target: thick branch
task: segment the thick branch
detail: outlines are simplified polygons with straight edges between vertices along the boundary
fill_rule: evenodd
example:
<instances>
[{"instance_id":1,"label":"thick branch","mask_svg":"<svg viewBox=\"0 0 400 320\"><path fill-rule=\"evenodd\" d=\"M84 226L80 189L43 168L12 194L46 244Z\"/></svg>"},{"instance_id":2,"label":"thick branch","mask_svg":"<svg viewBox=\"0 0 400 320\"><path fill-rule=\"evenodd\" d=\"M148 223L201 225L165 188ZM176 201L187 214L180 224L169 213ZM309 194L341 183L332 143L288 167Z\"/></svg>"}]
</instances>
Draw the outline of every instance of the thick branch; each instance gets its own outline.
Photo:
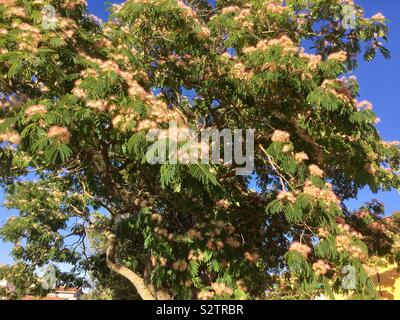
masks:
<instances>
[{"instance_id":1,"label":"thick branch","mask_svg":"<svg viewBox=\"0 0 400 320\"><path fill-rule=\"evenodd\" d=\"M115 253L117 245L117 241L114 234L108 231L105 234L108 240L107 248L106 253L106 258L107 266L113 271L121 275L129 280L135 287L138 293L143 300L155 300L155 298L151 292L151 291L146 285L143 279L138 275L134 272L128 268L116 263L115 258Z\"/></svg>"}]
</instances>

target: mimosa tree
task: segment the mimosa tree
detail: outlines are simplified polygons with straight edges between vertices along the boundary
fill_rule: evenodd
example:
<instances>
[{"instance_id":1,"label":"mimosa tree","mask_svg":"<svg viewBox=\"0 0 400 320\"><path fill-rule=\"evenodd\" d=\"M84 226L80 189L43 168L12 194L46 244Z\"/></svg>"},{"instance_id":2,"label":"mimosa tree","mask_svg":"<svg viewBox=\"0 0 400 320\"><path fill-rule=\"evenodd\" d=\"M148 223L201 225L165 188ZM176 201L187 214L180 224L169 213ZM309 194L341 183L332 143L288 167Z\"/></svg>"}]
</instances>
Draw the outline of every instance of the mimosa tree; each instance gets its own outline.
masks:
<instances>
[{"instance_id":1,"label":"mimosa tree","mask_svg":"<svg viewBox=\"0 0 400 320\"><path fill-rule=\"evenodd\" d=\"M88 14L85 0L0 0L0 181L5 191L7 207L17 209L19 214L8 219L0 230L1 238L15 244L12 254L19 269L34 271L49 264L69 263L75 266L76 274L62 279L72 283L88 272L97 283L116 292L122 288L143 299L245 299L268 298L285 276L293 280L299 297L312 298L323 291L331 297L341 290L355 298L375 298L375 289L365 270L370 256L382 256L394 262L399 259L399 217L382 219L384 210L379 202L372 202L356 212L349 212L344 202L355 197L361 189L368 187L375 192L399 189L400 150L397 143L383 141L375 127L378 120L371 103L362 99L356 78L351 76L361 53L369 61L379 53L389 58L389 53L383 46L387 33L384 16L380 13L368 19L361 7L348 0L288 0L284 2L265 0L224 0L213 6L204 1L138 0L112 6L108 23ZM166 129L172 119L180 128L203 129L254 129L254 169L248 176L236 175L237 164L172 163L150 164L145 155L153 143L145 138L150 129Z\"/></svg>"}]
</instances>

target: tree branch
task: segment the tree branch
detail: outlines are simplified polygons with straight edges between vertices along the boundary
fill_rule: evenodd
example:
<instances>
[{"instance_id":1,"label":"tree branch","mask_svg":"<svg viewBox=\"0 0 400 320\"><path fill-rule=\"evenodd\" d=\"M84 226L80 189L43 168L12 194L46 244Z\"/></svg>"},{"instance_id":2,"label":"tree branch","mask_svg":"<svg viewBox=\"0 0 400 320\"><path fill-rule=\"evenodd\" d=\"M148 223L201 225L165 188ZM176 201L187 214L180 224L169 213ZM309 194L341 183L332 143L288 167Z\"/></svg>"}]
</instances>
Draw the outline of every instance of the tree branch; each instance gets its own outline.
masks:
<instances>
[{"instance_id":1,"label":"tree branch","mask_svg":"<svg viewBox=\"0 0 400 320\"><path fill-rule=\"evenodd\" d=\"M117 245L117 241L115 235L108 230L105 234L108 240L106 252L106 262L108 267L113 271L128 279L135 287L138 293L143 300L156 300L151 291L146 285L143 279L137 274L128 268L116 263L115 258L115 253Z\"/></svg>"}]
</instances>

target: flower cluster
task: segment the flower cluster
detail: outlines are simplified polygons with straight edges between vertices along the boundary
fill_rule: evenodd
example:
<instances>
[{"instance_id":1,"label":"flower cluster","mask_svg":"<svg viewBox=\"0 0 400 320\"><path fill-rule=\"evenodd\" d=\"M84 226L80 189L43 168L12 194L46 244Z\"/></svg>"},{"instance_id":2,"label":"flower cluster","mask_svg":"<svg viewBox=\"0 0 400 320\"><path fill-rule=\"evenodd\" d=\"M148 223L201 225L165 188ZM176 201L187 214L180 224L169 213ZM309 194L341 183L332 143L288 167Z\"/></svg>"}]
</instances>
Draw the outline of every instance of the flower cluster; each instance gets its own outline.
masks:
<instances>
[{"instance_id":1,"label":"flower cluster","mask_svg":"<svg viewBox=\"0 0 400 320\"><path fill-rule=\"evenodd\" d=\"M300 53L300 57L306 60L308 63L309 68L314 70L318 68L318 67L322 61L322 56L320 55L312 54L308 54L304 52L304 48L303 47Z\"/></svg>"},{"instance_id":2,"label":"flower cluster","mask_svg":"<svg viewBox=\"0 0 400 320\"><path fill-rule=\"evenodd\" d=\"M62 2L62 7L65 9L72 10L79 6L84 5L82 6L87 6L87 4L86 0L66 0Z\"/></svg>"},{"instance_id":3,"label":"flower cluster","mask_svg":"<svg viewBox=\"0 0 400 320\"><path fill-rule=\"evenodd\" d=\"M279 130L275 130L272 135L271 140L274 142L288 143L290 138L290 134L288 132Z\"/></svg>"},{"instance_id":4,"label":"flower cluster","mask_svg":"<svg viewBox=\"0 0 400 320\"><path fill-rule=\"evenodd\" d=\"M314 176L322 178L324 177L324 171L319 168L318 166L313 164L308 167L311 175Z\"/></svg>"},{"instance_id":5,"label":"flower cluster","mask_svg":"<svg viewBox=\"0 0 400 320\"><path fill-rule=\"evenodd\" d=\"M362 260L366 258L366 256L364 252L359 246L352 244L352 242L350 236L345 234L341 234L343 235L338 235L336 238L336 245L337 251L342 253L347 252L351 256L356 259L357 258Z\"/></svg>"},{"instance_id":6,"label":"flower cluster","mask_svg":"<svg viewBox=\"0 0 400 320\"><path fill-rule=\"evenodd\" d=\"M294 194L292 192L284 191L280 191L277 196L277 199L283 201L287 200L288 201L292 203L294 203L296 202L296 198Z\"/></svg>"},{"instance_id":7,"label":"flower cluster","mask_svg":"<svg viewBox=\"0 0 400 320\"><path fill-rule=\"evenodd\" d=\"M9 143L17 145L20 144L21 140L21 136L16 132L8 132L0 134L0 142L9 142Z\"/></svg>"},{"instance_id":8,"label":"flower cluster","mask_svg":"<svg viewBox=\"0 0 400 320\"><path fill-rule=\"evenodd\" d=\"M252 78L253 74L253 72L246 69L245 65L244 64L240 62L236 62L232 67L230 73L233 78L240 80L248 80Z\"/></svg>"},{"instance_id":9,"label":"flower cluster","mask_svg":"<svg viewBox=\"0 0 400 320\"><path fill-rule=\"evenodd\" d=\"M299 50L297 48L291 39L286 35L282 35L282 36L276 39L264 40L262 40L257 43L256 47L247 47L243 49L244 54L245 53L251 53L258 50L264 50L268 49L273 46L278 46L282 48L284 53L295 53Z\"/></svg>"},{"instance_id":10,"label":"flower cluster","mask_svg":"<svg viewBox=\"0 0 400 320\"><path fill-rule=\"evenodd\" d=\"M222 8L221 13L224 14L230 14L232 13L237 14L241 11L240 7L236 6L230 6Z\"/></svg>"},{"instance_id":11,"label":"flower cluster","mask_svg":"<svg viewBox=\"0 0 400 320\"><path fill-rule=\"evenodd\" d=\"M195 10L190 6L186 5L183 1L179 0L177 0L177 5L180 10L180 13L183 18L188 19L186 18L191 18L199 28L200 31L199 31L198 35L202 38L207 38L209 37L211 33L207 26L204 25L197 16L197 14Z\"/></svg>"},{"instance_id":12,"label":"flower cluster","mask_svg":"<svg viewBox=\"0 0 400 320\"><path fill-rule=\"evenodd\" d=\"M47 136L50 138L54 138L62 142L63 143L67 144L70 142L71 134L67 128L61 126L55 125L50 127Z\"/></svg>"},{"instance_id":13,"label":"flower cluster","mask_svg":"<svg viewBox=\"0 0 400 320\"><path fill-rule=\"evenodd\" d=\"M177 271L182 272L183 272L187 269L188 265L186 261L184 260L179 260L175 261L172 265L172 268Z\"/></svg>"},{"instance_id":14,"label":"flower cluster","mask_svg":"<svg viewBox=\"0 0 400 320\"><path fill-rule=\"evenodd\" d=\"M338 99L344 101L345 103L349 103L353 101L353 94L351 90L347 87L345 81L342 79L328 80L328 79L323 81L321 88L323 89L334 96Z\"/></svg>"},{"instance_id":15,"label":"flower cluster","mask_svg":"<svg viewBox=\"0 0 400 320\"><path fill-rule=\"evenodd\" d=\"M23 51L23 50L27 51L36 52L38 48L39 42L41 41L42 37L39 29L30 25L26 23L22 23L18 21L13 21L12 26L15 30L19 30L17 37L17 49Z\"/></svg>"},{"instance_id":16,"label":"flower cluster","mask_svg":"<svg viewBox=\"0 0 400 320\"><path fill-rule=\"evenodd\" d=\"M214 298L216 296L231 296L233 293L233 289L229 287L225 284L221 282L214 282L212 283L211 284L211 290L204 290L200 292L199 291L198 298L200 300L210 300Z\"/></svg>"},{"instance_id":17,"label":"flower cluster","mask_svg":"<svg viewBox=\"0 0 400 320\"><path fill-rule=\"evenodd\" d=\"M344 234L346 234L354 238L361 239L364 237L358 232L357 232L351 228L348 224L344 224L340 223L338 225L338 229Z\"/></svg>"},{"instance_id":18,"label":"flower cluster","mask_svg":"<svg viewBox=\"0 0 400 320\"><path fill-rule=\"evenodd\" d=\"M25 116L28 118L30 118L37 114L46 114L47 112L48 111L46 106L44 105L38 104L40 105L33 105L28 107L25 111Z\"/></svg>"},{"instance_id":19,"label":"flower cluster","mask_svg":"<svg viewBox=\"0 0 400 320\"><path fill-rule=\"evenodd\" d=\"M156 213L155 213L151 215L151 220L158 224L162 222L162 216L160 214Z\"/></svg>"},{"instance_id":20,"label":"flower cluster","mask_svg":"<svg viewBox=\"0 0 400 320\"><path fill-rule=\"evenodd\" d=\"M268 13L277 14L282 14L287 11L288 11L288 7L278 3L278 1L273 1L271 2L266 2L264 6Z\"/></svg>"},{"instance_id":21,"label":"flower cluster","mask_svg":"<svg viewBox=\"0 0 400 320\"><path fill-rule=\"evenodd\" d=\"M108 110L108 102L104 100L90 100L86 102L86 106L93 109L98 111L100 112L104 112Z\"/></svg>"},{"instance_id":22,"label":"flower cluster","mask_svg":"<svg viewBox=\"0 0 400 320\"><path fill-rule=\"evenodd\" d=\"M241 246L241 245L240 241L239 241L232 237L228 237L226 241L227 245L228 245L233 248L237 248Z\"/></svg>"},{"instance_id":23,"label":"flower cluster","mask_svg":"<svg viewBox=\"0 0 400 320\"><path fill-rule=\"evenodd\" d=\"M221 199L217 201L216 206L219 208L227 210L230 206L230 202L227 200L225 199Z\"/></svg>"},{"instance_id":24,"label":"flower cluster","mask_svg":"<svg viewBox=\"0 0 400 320\"><path fill-rule=\"evenodd\" d=\"M330 234L329 230L325 228L319 228L318 231L318 237L321 238L327 238Z\"/></svg>"},{"instance_id":25,"label":"flower cluster","mask_svg":"<svg viewBox=\"0 0 400 320\"><path fill-rule=\"evenodd\" d=\"M330 270L331 270L331 266L325 261L320 259L312 265L312 268L317 275L319 276L324 275Z\"/></svg>"},{"instance_id":26,"label":"flower cluster","mask_svg":"<svg viewBox=\"0 0 400 320\"><path fill-rule=\"evenodd\" d=\"M152 266L156 266L158 264L165 267L167 264L167 259L163 257L157 257L153 255L150 258Z\"/></svg>"},{"instance_id":27,"label":"flower cluster","mask_svg":"<svg viewBox=\"0 0 400 320\"><path fill-rule=\"evenodd\" d=\"M373 107L372 103L366 100L362 100L364 101L358 102L356 106L358 110L372 110L373 108Z\"/></svg>"},{"instance_id":28,"label":"flower cluster","mask_svg":"<svg viewBox=\"0 0 400 320\"><path fill-rule=\"evenodd\" d=\"M199 292L197 297L198 297L199 300L208 300L212 299L215 295L215 292L213 291L204 290L204 291Z\"/></svg>"},{"instance_id":29,"label":"flower cluster","mask_svg":"<svg viewBox=\"0 0 400 320\"><path fill-rule=\"evenodd\" d=\"M348 57L346 52L342 51L338 51L340 52L333 53L328 56L328 60L332 60L336 61L343 62L347 61Z\"/></svg>"},{"instance_id":30,"label":"flower cluster","mask_svg":"<svg viewBox=\"0 0 400 320\"><path fill-rule=\"evenodd\" d=\"M380 22L384 22L386 19L386 17L380 12L377 13L373 16L371 18L372 20Z\"/></svg>"},{"instance_id":31,"label":"flower cluster","mask_svg":"<svg viewBox=\"0 0 400 320\"><path fill-rule=\"evenodd\" d=\"M5 16L10 18L11 17L25 18L26 16L26 12L24 8L22 7L16 6L16 1L14 0L4 0L0 3L6 7Z\"/></svg>"},{"instance_id":32,"label":"flower cluster","mask_svg":"<svg viewBox=\"0 0 400 320\"><path fill-rule=\"evenodd\" d=\"M227 287L226 284L219 282L215 282L211 284L211 287L214 291L217 296L228 295L230 295L229 296L233 294L233 292L232 288Z\"/></svg>"},{"instance_id":33,"label":"flower cluster","mask_svg":"<svg viewBox=\"0 0 400 320\"><path fill-rule=\"evenodd\" d=\"M309 159L308 155L304 152L300 152L295 154L295 158L296 162L300 163L301 162L308 160L309 160Z\"/></svg>"},{"instance_id":34,"label":"flower cluster","mask_svg":"<svg viewBox=\"0 0 400 320\"><path fill-rule=\"evenodd\" d=\"M306 181L303 191L305 194L316 200L321 200L325 203L329 205L333 203L333 204L340 205L341 201L340 200L337 196L332 189L332 185L328 183L327 182L325 186L326 188L325 189L321 189L316 186L315 187L311 181Z\"/></svg>"},{"instance_id":35,"label":"flower cluster","mask_svg":"<svg viewBox=\"0 0 400 320\"><path fill-rule=\"evenodd\" d=\"M110 55L114 60L102 60L97 58L93 58L80 51L80 56L85 59L98 65L100 70L104 72L114 72L120 76L128 85L128 94L132 100L141 100L149 107L148 118L138 122L135 131L145 130L157 127L157 123L165 123L172 120L181 119L180 115L175 111L169 109L165 103L151 92L147 92L138 82L136 79L141 78L146 78L147 75L140 71L129 72L121 69L119 65L115 60L123 60L126 66L126 62L121 55ZM112 121L113 127L123 131L128 130L130 124L133 120L137 120L138 115L130 108L115 107L116 105L105 100L100 99L98 100L90 100L85 102L88 107L98 112L110 112L114 114ZM72 91L74 95L81 99L87 99L88 94L82 86L82 80L77 80ZM80 74L84 79L90 77L99 78L99 73L93 69L87 69Z\"/></svg>"},{"instance_id":36,"label":"flower cluster","mask_svg":"<svg viewBox=\"0 0 400 320\"><path fill-rule=\"evenodd\" d=\"M289 251L297 252L301 254L304 258L307 258L308 256L312 251L312 249L308 246L299 242L294 242L290 244Z\"/></svg>"},{"instance_id":37,"label":"flower cluster","mask_svg":"<svg viewBox=\"0 0 400 320\"><path fill-rule=\"evenodd\" d=\"M205 257L203 252L193 251L195 250L190 250L188 256L188 260L193 261L203 261Z\"/></svg>"},{"instance_id":38,"label":"flower cluster","mask_svg":"<svg viewBox=\"0 0 400 320\"><path fill-rule=\"evenodd\" d=\"M260 260L260 255L258 253L254 252L248 252L248 251L244 253L244 255L245 259L252 263L254 263Z\"/></svg>"},{"instance_id":39,"label":"flower cluster","mask_svg":"<svg viewBox=\"0 0 400 320\"><path fill-rule=\"evenodd\" d=\"M237 22L240 27L252 31L254 27L254 23L248 18L252 16L251 9L251 5L246 4L244 8L240 8L240 7L234 5L222 8L221 13L224 15L234 15L233 19Z\"/></svg>"},{"instance_id":40,"label":"flower cluster","mask_svg":"<svg viewBox=\"0 0 400 320\"><path fill-rule=\"evenodd\" d=\"M364 167L364 170L369 173L369 174L374 175L376 174L378 170L377 170L376 166L371 163L366 163Z\"/></svg>"}]
</instances>

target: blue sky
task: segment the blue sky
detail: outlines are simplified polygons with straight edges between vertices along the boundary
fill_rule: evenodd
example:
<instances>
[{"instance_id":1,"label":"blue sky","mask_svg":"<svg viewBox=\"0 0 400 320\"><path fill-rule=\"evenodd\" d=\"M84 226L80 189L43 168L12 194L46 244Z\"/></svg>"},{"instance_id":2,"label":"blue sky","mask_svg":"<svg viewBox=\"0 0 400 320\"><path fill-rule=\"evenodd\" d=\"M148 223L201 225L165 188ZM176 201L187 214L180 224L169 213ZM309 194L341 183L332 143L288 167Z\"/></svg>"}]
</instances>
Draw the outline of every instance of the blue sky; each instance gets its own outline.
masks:
<instances>
[{"instance_id":1,"label":"blue sky","mask_svg":"<svg viewBox=\"0 0 400 320\"><path fill-rule=\"evenodd\" d=\"M355 2L360 4L365 8L366 16L371 16L377 12L381 12L390 20L389 27L390 30L388 47L391 51L392 57L389 61L379 56L373 62L366 62L360 59L360 65L355 74L359 81L361 89L361 97L374 103L374 110L382 121L377 127L382 137L387 140L400 140L400 92L398 76L400 69L400 1L394 0L359 0ZM385 203L386 211L389 214L396 210L400 210L400 194L396 191L389 193L381 193L374 195L370 192L364 191L360 193L357 201L353 201L349 206L355 209L361 204L373 198L379 199Z\"/></svg>"},{"instance_id":2,"label":"blue sky","mask_svg":"<svg viewBox=\"0 0 400 320\"><path fill-rule=\"evenodd\" d=\"M373 102L375 111L382 120L378 127L379 131L385 140L400 140L400 90L398 76L400 69L400 1L396 0L358 0L356 2L362 5L365 9L367 16L371 16L378 12L382 12L390 21L389 25L390 29L389 42L388 47L392 54L392 60L386 60L379 56L372 62L368 62L360 61L360 65L354 74L357 76L361 87L361 98ZM361 204L374 198L379 199L385 203L386 211L389 214L396 210L400 210L400 194L396 191L374 195L366 189L359 194L359 198L348 204L350 208L354 209L358 208ZM94 14L105 20L107 16L106 7L102 0L88 0L89 10ZM8 256L11 249L11 245L0 242L0 263L9 263L13 260ZM0 206L0 226L13 212L7 211ZM122 3L122 0L116 1L109 0L112 3ZM0 204L3 204L3 198L0 192Z\"/></svg>"}]
</instances>

